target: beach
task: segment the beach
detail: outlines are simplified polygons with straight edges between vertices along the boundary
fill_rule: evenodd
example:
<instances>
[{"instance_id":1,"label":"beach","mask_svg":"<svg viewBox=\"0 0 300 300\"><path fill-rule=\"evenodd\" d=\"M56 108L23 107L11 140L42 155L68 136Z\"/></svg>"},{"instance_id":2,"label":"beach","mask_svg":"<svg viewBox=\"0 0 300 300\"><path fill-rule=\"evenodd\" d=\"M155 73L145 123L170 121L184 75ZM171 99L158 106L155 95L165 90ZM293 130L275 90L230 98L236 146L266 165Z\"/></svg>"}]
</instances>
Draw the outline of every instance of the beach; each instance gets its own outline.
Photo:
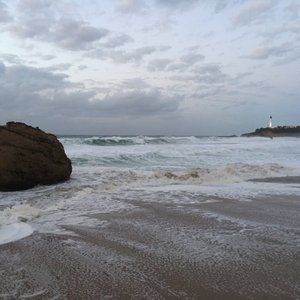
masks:
<instances>
[{"instance_id":1,"label":"beach","mask_svg":"<svg viewBox=\"0 0 300 300\"><path fill-rule=\"evenodd\" d=\"M300 258L299 254L300 234L299 202L300 198L300 178L297 174L298 169L291 169L286 161L279 161L280 165L266 163L262 166L255 163L251 165L230 164L226 161L224 166L211 166L204 169L183 169L169 168L150 170L139 170L136 164L134 169L86 167L86 161L76 165L76 157L64 143L75 163L73 178L68 182L53 186L40 187L27 191L1 194L2 204L12 202L2 211L7 220L27 220L27 225L32 227L33 233L16 240L0 245L0 299L209 299L298 299L300 294ZM254 145L250 140L233 141L228 139L218 148L226 152L229 146L236 150L237 144L248 143L242 148L248 150ZM169 151L177 145L155 147ZM257 140L261 149L270 141ZM132 153L133 149L124 147L115 151L126 151ZM203 148L210 146L206 139ZM197 149L189 144L187 149ZM284 142L277 147L282 150ZM283 175L292 172L292 176ZM292 144L299 142L293 139Z\"/></svg>"},{"instance_id":2,"label":"beach","mask_svg":"<svg viewBox=\"0 0 300 300\"><path fill-rule=\"evenodd\" d=\"M296 300L300 299L300 0L87 0L0 0L0 287L0 300Z\"/></svg>"},{"instance_id":3,"label":"beach","mask_svg":"<svg viewBox=\"0 0 300 300\"><path fill-rule=\"evenodd\" d=\"M300 292L300 268L299 245L300 239L299 196L282 196L241 201L216 198L204 203L183 205L171 204L164 205L145 201L138 203L134 200L135 210L126 212L97 214L90 217L109 223L105 227L68 226L67 229L77 235L59 235L36 233L22 240L0 246L0 260L1 270L0 299L7 299L298 299ZM132 201L127 198L121 201Z\"/></svg>"}]
</instances>

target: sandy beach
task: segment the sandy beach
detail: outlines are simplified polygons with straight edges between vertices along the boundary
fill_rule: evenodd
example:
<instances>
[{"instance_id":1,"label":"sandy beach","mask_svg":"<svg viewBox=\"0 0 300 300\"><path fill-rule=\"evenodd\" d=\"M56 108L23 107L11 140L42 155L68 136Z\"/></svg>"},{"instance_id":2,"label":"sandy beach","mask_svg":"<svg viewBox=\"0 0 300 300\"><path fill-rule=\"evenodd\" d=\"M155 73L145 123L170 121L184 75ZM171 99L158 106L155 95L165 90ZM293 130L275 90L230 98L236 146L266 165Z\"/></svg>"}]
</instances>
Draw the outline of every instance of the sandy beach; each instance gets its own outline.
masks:
<instances>
[{"instance_id":1,"label":"sandy beach","mask_svg":"<svg viewBox=\"0 0 300 300\"><path fill-rule=\"evenodd\" d=\"M20 0L0 0L0 300L285 300L300 300L300 0Z\"/></svg>"},{"instance_id":2,"label":"sandy beach","mask_svg":"<svg viewBox=\"0 0 300 300\"><path fill-rule=\"evenodd\" d=\"M298 299L300 294L300 264L299 247L300 237L299 196L276 196L252 199L248 201L216 198L201 204L169 204L132 200L128 195L122 201L134 204L136 209L120 213L100 213L88 217L100 219L105 225L97 227L69 226L65 229L74 234L59 235L36 233L24 239L0 246L0 299L273 299ZM280 181L278 184L288 183L289 179L285 178ZM295 178L291 178L292 183L299 182ZM164 197L164 193L158 193L158 197Z\"/></svg>"}]
</instances>

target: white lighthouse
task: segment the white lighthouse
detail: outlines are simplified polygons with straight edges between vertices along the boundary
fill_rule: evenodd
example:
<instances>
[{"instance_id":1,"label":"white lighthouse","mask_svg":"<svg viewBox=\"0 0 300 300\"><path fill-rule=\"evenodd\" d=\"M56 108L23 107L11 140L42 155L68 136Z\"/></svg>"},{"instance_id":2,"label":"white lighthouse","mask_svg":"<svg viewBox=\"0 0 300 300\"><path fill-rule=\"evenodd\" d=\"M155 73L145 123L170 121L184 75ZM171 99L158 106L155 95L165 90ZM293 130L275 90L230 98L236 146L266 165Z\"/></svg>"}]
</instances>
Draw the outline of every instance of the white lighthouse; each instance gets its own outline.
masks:
<instances>
[{"instance_id":1,"label":"white lighthouse","mask_svg":"<svg viewBox=\"0 0 300 300\"><path fill-rule=\"evenodd\" d=\"M272 116L270 116L269 121L269 126L267 127L272 128Z\"/></svg>"}]
</instances>

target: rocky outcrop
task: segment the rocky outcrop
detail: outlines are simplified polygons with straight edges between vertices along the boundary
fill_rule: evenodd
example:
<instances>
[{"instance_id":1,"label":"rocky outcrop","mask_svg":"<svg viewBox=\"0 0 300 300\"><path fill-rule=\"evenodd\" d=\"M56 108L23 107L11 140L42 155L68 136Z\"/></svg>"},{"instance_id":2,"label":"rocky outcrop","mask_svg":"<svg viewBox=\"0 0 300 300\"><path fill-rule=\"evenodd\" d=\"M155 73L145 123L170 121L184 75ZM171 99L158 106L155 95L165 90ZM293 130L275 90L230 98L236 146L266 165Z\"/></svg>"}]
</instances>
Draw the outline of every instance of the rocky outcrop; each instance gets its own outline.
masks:
<instances>
[{"instance_id":1,"label":"rocky outcrop","mask_svg":"<svg viewBox=\"0 0 300 300\"><path fill-rule=\"evenodd\" d=\"M72 171L71 162L66 155L62 145L54 135L46 133L39 129L27 125L23 123L9 122L4 126L0 126L0 190L5 191L22 190L34 187L39 184L55 184L69 179Z\"/></svg>"},{"instance_id":2,"label":"rocky outcrop","mask_svg":"<svg viewBox=\"0 0 300 300\"><path fill-rule=\"evenodd\" d=\"M249 133L246 133L242 135L244 137L259 136L272 138L273 137L280 137L289 136L294 137L300 137L300 126L277 126L279 127L271 128L261 128L257 129L253 132Z\"/></svg>"}]
</instances>

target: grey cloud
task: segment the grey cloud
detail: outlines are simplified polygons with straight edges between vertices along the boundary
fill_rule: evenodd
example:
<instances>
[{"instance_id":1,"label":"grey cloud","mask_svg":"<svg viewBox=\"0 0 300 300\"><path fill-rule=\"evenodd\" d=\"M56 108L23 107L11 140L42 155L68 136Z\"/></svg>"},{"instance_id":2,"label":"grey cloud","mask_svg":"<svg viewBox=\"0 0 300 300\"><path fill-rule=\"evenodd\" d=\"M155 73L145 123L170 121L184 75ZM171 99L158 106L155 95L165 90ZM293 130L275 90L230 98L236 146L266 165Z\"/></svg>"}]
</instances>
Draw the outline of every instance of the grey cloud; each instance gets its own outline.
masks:
<instances>
[{"instance_id":1,"label":"grey cloud","mask_svg":"<svg viewBox=\"0 0 300 300\"><path fill-rule=\"evenodd\" d=\"M253 88L259 89L263 89L270 88L272 87L266 83L267 82L262 80L260 81L249 81L245 83L240 85L243 89L248 89L253 90Z\"/></svg>"},{"instance_id":2,"label":"grey cloud","mask_svg":"<svg viewBox=\"0 0 300 300\"><path fill-rule=\"evenodd\" d=\"M173 63L169 65L168 65L166 69L167 71L174 72L182 72L186 71L189 67L189 65L184 63Z\"/></svg>"},{"instance_id":3,"label":"grey cloud","mask_svg":"<svg viewBox=\"0 0 300 300\"><path fill-rule=\"evenodd\" d=\"M78 68L78 70L83 70L89 68L85 65L79 65Z\"/></svg>"},{"instance_id":4,"label":"grey cloud","mask_svg":"<svg viewBox=\"0 0 300 300\"><path fill-rule=\"evenodd\" d=\"M235 82L233 83L239 82L248 77L253 75L253 72L250 72L249 71L245 72L239 73L234 77L231 79Z\"/></svg>"},{"instance_id":5,"label":"grey cloud","mask_svg":"<svg viewBox=\"0 0 300 300\"><path fill-rule=\"evenodd\" d=\"M47 69L41 69L24 66L6 66L0 62L0 116L4 118L23 120L27 118L32 122L36 120L43 122L47 120L51 123L51 119L58 118L62 125L66 116L71 120L81 118L96 118L101 117L105 118L128 117L132 116L139 117L146 116L165 115L176 111L182 98L181 96L164 94L155 88L141 82L139 87L135 86L139 81L136 79L132 79L132 89L126 91L125 87L126 83L122 83L118 88L112 88L106 96L99 97L97 88L87 88L82 85L70 82L65 74L57 74Z\"/></svg>"},{"instance_id":6,"label":"grey cloud","mask_svg":"<svg viewBox=\"0 0 300 300\"><path fill-rule=\"evenodd\" d=\"M215 13L219 13L230 5L244 1L245 0L156 0L157 4L170 9L176 10L180 9L181 10L189 9L193 7L193 5L197 4L198 3L203 4L210 5L214 7L214 11Z\"/></svg>"},{"instance_id":7,"label":"grey cloud","mask_svg":"<svg viewBox=\"0 0 300 300\"><path fill-rule=\"evenodd\" d=\"M114 62L118 64L123 63L127 63L138 64L145 59L144 58L158 52L164 52L170 49L170 46L144 46L146 47L142 47L128 50L119 50L111 49L113 50L100 49L94 50L89 53L90 56L95 58L104 59L110 59Z\"/></svg>"},{"instance_id":8,"label":"grey cloud","mask_svg":"<svg viewBox=\"0 0 300 300\"><path fill-rule=\"evenodd\" d=\"M173 60L169 59L155 59L150 61L148 65L148 70L151 71L156 71L181 72L185 71L200 61L204 60L205 59L204 55L196 53L189 53L189 54L182 56L180 59L181 62L173 62Z\"/></svg>"},{"instance_id":9,"label":"grey cloud","mask_svg":"<svg viewBox=\"0 0 300 300\"><path fill-rule=\"evenodd\" d=\"M211 87L208 89L203 90L205 91L200 91L196 93L191 95L191 97L198 99L203 99L207 98L211 99L215 99L215 97L222 95L228 94L228 91L223 87L215 86L217 87Z\"/></svg>"},{"instance_id":10,"label":"grey cloud","mask_svg":"<svg viewBox=\"0 0 300 300\"><path fill-rule=\"evenodd\" d=\"M196 84L194 85L204 84L208 85L217 84L223 83L225 78L215 78L211 76L205 75L185 74L177 74L169 77L170 80L177 81L180 83L183 88L186 87L186 84Z\"/></svg>"},{"instance_id":11,"label":"grey cloud","mask_svg":"<svg viewBox=\"0 0 300 300\"><path fill-rule=\"evenodd\" d=\"M115 115L124 115L139 116L163 114L173 112L177 110L182 97L178 96L171 96L163 95L158 91L153 89L149 91L140 91L126 92L128 93L121 92L108 96L103 100L98 102L97 106L108 114Z\"/></svg>"},{"instance_id":12,"label":"grey cloud","mask_svg":"<svg viewBox=\"0 0 300 300\"><path fill-rule=\"evenodd\" d=\"M23 120L27 117L47 117L52 116L53 111L50 109L54 104L55 95L68 89L72 89L78 86L66 80L67 76L63 74L55 74L46 69L41 69L29 67L22 65L15 66L6 66L4 71L0 77L0 114L2 115L2 119L8 119ZM66 91L65 95L69 95Z\"/></svg>"},{"instance_id":13,"label":"grey cloud","mask_svg":"<svg viewBox=\"0 0 300 300\"><path fill-rule=\"evenodd\" d=\"M93 57L103 59L110 59L114 62L117 63L132 63L137 64L141 62L145 56L151 55L152 54L160 50L159 48L152 46L147 46L143 47L130 50L114 50L106 51L101 49L90 52L90 56Z\"/></svg>"},{"instance_id":14,"label":"grey cloud","mask_svg":"<svg viewBox=\"0 0 300 300\"><path fill-rule=\"evenodd\" d=\"M50 25L42 18L35 18L33 19L23 20L16 23L12 25L9 29L10 32L21 38L29 38L44 39L50 36Z\"/></svg>"},{"instance_id":15,"label":"grey cloud","mask_svg":"<svg viewBox=\"0 0 300 300\"><path fill-rule=\"evenodd\" d=\"M15 23L11 26L10 31L20 37L25 38L41 38L49 36L51 32L57 21L55 10L52 6L55 2L47 0L25 0L23 1L19 1L16 12L16 19Z\"/></svg>"},{"instance_id":16,"label":"grey cloud","mask_svg":"<svg viewBox=\"0 0 300 300\"><path fill-rule=\"evenodd\" d=\"M261 33L261 36L265 38L266 38L266 40L270 42L274 41L275 38L279 39L280 38L284 39L288 36L286 35L292 34L298 37L300 32L300 23L298 22L286 22L285 24L271 29L267 29L265 32Z\"/></svg>"},{"instance_id":17,"label":"grey cloud","mask_svg":"<svg viewBox=\"0 0 300 300\"><path fill-rule=\"evenodd\" d=\"M46 68L47 70L52 71L65 71L69 70L72 66L72 64L68 63L60 63L62 64L57 64L53 65L50 67Z\"/></svg>"},{"instance_id":18,"label":"grey cloud","mask_svg":"<svg viewBox=\"0 0 300 300\"><path fill-rule=\"evenodd\" d=\"M281 57L279 57L277 61L276 60L275 65L279 66L280 65L288 64L293 62L298 61L300 60L300 48L298 48L294 50Z\"/></svg>"},{"instance_id":19,"label":"grey cloud","mask_svg":"<svg viewBox=\"0 0 300 300\"><path fill-rule=\"evenodd\" d=\"M6 67L4 75L0 81L2 88L9 87L19 90L22 92L22 89L27 92L30 91L34 93L53 88L57 89L71 87L71 83L65 80L68 76L64 74L52 74L49 70L45 69L40 69L26 66L22 65L15 65L17 66Z\"/></svg>"},{"instance_id":20,"label":"grey cloud","mask_svg":"<svg viewBox=\"0 0 300 300\"><path fill-rule=\"evenodd\" d=\"M225 73L223 73L220 66L216 64L207 64L207 65L195 67L192 71L193 72L198 75L195 79L205 83L210 83L223 82L227 76Z\"/></svg>"},{"instance_id":21,"label":"grey cloud","mask_svg":"<svg viewBox=\"0 0 300 300\"><path fill-rule=\"evenodd\" d=\"M300 23L298 22L299 23L295 23L291 25L289 29L291 33L292 32L298 34L300 33Z\"/></svg>"},{"instance_id":22,"label":"grey cloud","mask_svg":"<svg viewBox=\"0 0 300 300\"><path fill-rule=\"evenodd\" d=\"M24 60L23 60L17 55L12 54L8 53L2 53L0 54L0 58L1 58L5 61L11 64L20 64L24 63Z\"/></svg>"},{"instance_id":23,"label":"grey cloud","mask_svg":"<svg viewBox=\"0 0 300 300\"><path fill-rule=\"evenodd\" d=\"M40 57L40 58L47 61L55 59L57 57L54 55L43 55L41 56Z\"/></svg>"},{"instance_id":24,"label":"grey cloud","mask_svg":"<svg viewBox=\"0 0 300 300\"><path fill-rule=\"evenodd\" d=\"M161 116L171 114L177 111L179 104L183 99L180 95L173 96L165 95L154 89L147 89L149 90L119 91L113 92L101 100L96 98L93 92L75 93L67 94L63 93L56 95L56 99L55 103L48 103L49 109L54 113L60 113L71 118L89 117L90 118L100 118L112 119L121 117L124 118L134 118Z\"/></svg>"},{"instance_id":25,"label":"grey cloud","mask_svg":"<svg viewBox=\"0 0 300 300\"><path fill-rule=\"evenodd\" d=\"M4 2L0 0L0 24L3 23L9 22L13 19L12 18L9 14L7 10L7 6Z\"/></svg>"},{"instance_id":26,"label":"grey cloud","mask_svg":"<svg viewBox=\"0 0 300 300\"><path fill-rule=\"evenodd\" d=\"M109 33L108 29L94 27L80 21L61 19L57 21L50 20L51 24L50 25L48 20L40 17L20 21L19 23L11 27L11 32L23 38L32 38L43 41L51 42L60 47L70 50L85 50L93 47L93 42L99 41Z\"/></svg>"},{"instance_id":27,"label":"grey cloud","mask_svg":"<svg viewBox=\"0 0 300 300\"><path fill-rule=\"evenodd\" d=\"M155 0L155 2L158 6L166 8L172 10L184 10L189 9L198 3L210 5L214 6L214 11L217 13L223 10L228 6L237 3L245 1L246 0ZM147 12L149 10L149 6L146 5L147 1L143 0L117 0L117 10L122 13L131 14L136 13L138 14Z\"/></svg>"},{"instance_id":28,"label":"grey cloud","mask_svg":"<svg viewBox=\"0 0 300 300\"><path fill-rule=\"evenodd\" d=\"M4 64L0 61L0 76L5 73L6 68Z\"/></svg>"},{"instance_id":29,"label":"grey cloud","mask_svg":"<svg viewBox=\"0 0 300 300\"><path fill-rule=\"evenodd\" d=\"M196 64L196 63L205 59L205 56L201 54L194 53L190 53L190 54L185 55L181 57L181 61L190 65Z\"/></svg>"},{"instance_id":30,"label":"grey cloud","mask_svg":"<svg viewBox=\"0 0 300 300\"><path fill-rule=\"evenodd\" d=\"M143 47L135 49L135 53L138 55L146 55L151 54L160 49L158 49L154 46L147 46Z\"/></svg>"},{"instance_id":31,"label":"grey cloud","mask_svg":"<svg viewBox=\"0 0 300 300\"><path fill-rule=\"evenodd\" d=\"M295 2L292 2L288 4L284 10L287 14L288 13L291 19L297 19L299 18L300 10L300 4Z\"/></svg>"},{"instance_id":32,"label":"grey cloud","mask_svg":"<svg viewBox=\"0 0 300 300\"><path fill-rule=\"evenodd\" d=\"M169 59L153 59L155 60L151 60L148 65L148 70L151 71L161 71L165 70L168 65L173 61Z\"/></svg>"},{"instance_id":33,"label":"grey cloud","mask_svg":"<svg viewBox=\"0 0 300 300\"><path fill-rule=\"evenodd\" d=\"M245 58L257 60L262 60L267 59L271 57L281 57L290 52L293 50L292 46L288 44L284 44L284 45L269 47L261 47L253 50L252 53L246 56L245 57Z\"/></svg>"},{"instance_id":34,"label":"grey cloud","mask_svg":"<svg viewBox=\"0 0 300 300\"><path fill-rule=\"evenodd\" d=\"M161 51L162 52L170 50L172 47L169 45L161 45L157 47L157 51Z\"/></svg>"},{"instance_id":35,"label":"grey cloud","mask_svg":"<svg viewBox=\"0 0 300 300\"><path fill-rule=\"evenodd\" d=\"M53 40L59 45L64 48L72 50L80 50L87 49L91 48L92 43L99 40L105 36L110 32L103 28L97 28L86 24L82 22L70 20L61 20L58 24L52 36Z\"/></svg>"},{"instance_id":36,"label":"grey cloud","mask_svg":"<svg viewBox=\"0 0 300 300\"><path fill-rule=\"evenodd\" d=\"M197 51L201 48L200 47L199 45L194 45L189 47L188 46L187 50L193 52L193 51Z\"/></svg>"},{"instance_id":37,"label":"grey cloud","mask_svg":"<svg viewBox=\"0 0 300 300\"><path fill-rule=\"evenodd\" d=\"M143 47L135 49L131 51L118 51L112 52L110 53L110 57L114 62L121 63L138 63L142 60L144 56L149 55L155 52L156 52L156 48L153 46L149 46L147 47Z\"/></svg>"},{"instance_id":38,"label":"grey cloud","mask_svg":"<svg viewBox=\"0 0 300 300\"><path fill-rule=\"evenodd\" d=\"M126 80L125 80L120 83L119 88L119 89L123 90L127 90L146 89L152 88L144 79L140 78L131 78Z\"/></svg>"},{"instance_id":39,"label":"grey cloud","mask_svg":"<svg viewBox=\"0 0 300 300\"><path fill-rule=\"evenodd\" d=\"M239 26L243 26L251 24L259 21L266 18L266 14L273 8L277 5L277 0L263 0L257 1L251 1L251 3L243 7L239 12L233 19L233 24Z\"/></svg>"},{"instance_id":40,"label":"grey cloud","mask_svg":"<svg viewBox=\"0 0 300 300\"><path fill-rule=\"evenodd\" d=\"M95 42L98 42L109 34L108 30L104 28L99 28L92 26L87 22L82 21L65 17L61 17L61 11L59 11L59 2L47 0L25 0L19 2L17 13L16 22L9 27L10 32L21 38L29 38L51 43L63 48L70 50L83 50L90 49L94 46Z\"/></svg>"},{"instance_id":41,"label":"grey cloud","mask_svg":"<svg viewBox=\"0 0 300 300\"><path fill-rule=\"evenodd\" d=\"M222 0L219 1L216 3L215 12L217 12L217 13L223 10L227 7L228 3L228 0L226 3L226 0L224 1L225 0L220 1Z\"/></svg>"},{"instance_id":42,"label":"grey cloud","mask_svg":"<svg viewBox=\"0 0 300 300\"><path fill-rule=\"evenodd\" d=\"M104 43L101 44L101 46L103 46L107 48L114 48L122 46L126 44L134 41L133 38L128 35L124 33L120 33L110 38Z\"/></svg>"},{"instance_id":43,"label":"grey cloud","mask_svg":"<svg viewBox=\"0 0 300 300\"><path fill-rule=\"evenodd\" d=\"M187 8L196 3L200 1L198 0L156 0L157 4L170 8L174 9L183 8Z\"/></svg>"},{"instance_id":44,"label":"grey cloud","mask_svg":"<svg viewBox=\"0 0 300 300\"><path fill-rule=\"evenodd\" d=\"M122 13L127 14L140 13L144 12L148 8L147 6L143 0L117 0L117 10Z\"/></svg>"},{"instance_id":45,"label":"grey cloud","mask_svg":"<svg viewBox=\"0 0 300 300\"><path fill-rule=\"evenodd\" d=\"M207 3L214 3L215 5L215 13L218 13L224 10L228 7L231 7L242 4L248 2L246 1L251 2L248 0L206 0ZM204 2L206 1L204 0L203 0ZM274 0L276 1L278 0Z\"/></svg>"},{"instance_id":46,"label":"grey cloud","mask_svg":"<svg viewBox=\"0 0 300 300\"><path fill-rule=\"evenodd\" d=\"M190 72L183 74L178 74L170 76L169 79L177 81L181 83L184 83L184 86L186 86L186 82L192 83L199 86L199 84L210 85L217 85L225 83L230 83L230 79L229 76L222 71L220 66L216 64L205 64L207 65L197 66L188 71Z\"/></svg>"},{"instance_id":47,"label":"grey cloud","mask_svg":"<svg viewBox=\"0 0 300 300\"><path fill-rule=\"evenodd\" d=\"M46 10L50 8L54 2L55 1L49 0L23 0L18 2L18 10L20 11L24 11L29 12Z\"/></svg>"}]
</instances>

